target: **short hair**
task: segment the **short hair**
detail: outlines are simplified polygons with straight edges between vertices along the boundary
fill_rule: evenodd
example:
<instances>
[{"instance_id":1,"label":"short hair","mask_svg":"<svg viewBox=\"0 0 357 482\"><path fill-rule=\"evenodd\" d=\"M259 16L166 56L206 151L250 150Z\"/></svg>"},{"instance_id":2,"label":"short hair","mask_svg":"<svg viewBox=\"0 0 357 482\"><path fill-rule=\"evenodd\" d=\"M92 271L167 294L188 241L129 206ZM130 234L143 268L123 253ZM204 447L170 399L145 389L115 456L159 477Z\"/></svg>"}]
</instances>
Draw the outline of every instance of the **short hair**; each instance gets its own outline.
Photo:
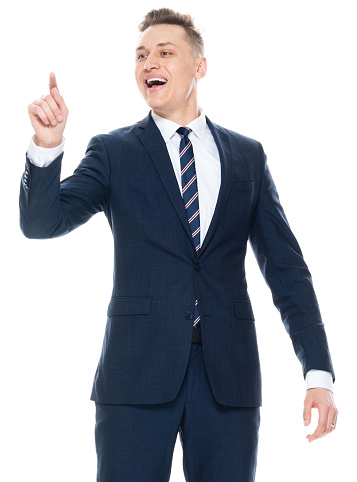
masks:
<instances>
[{"instance_id":1,"label":"short hair","mask_svg":"<svg viewBox=\"0 0 357 482\"><path fill-rule=\"evenodd\" d=\"M139 25L139 31L143 32L151 26L161 24L181 25L185 30L188 42L190 45L195 55L204 56L204 42L201 34L194 24L193 18L188 14L183 14L168 8L162 8L157 10L154 9L147 13Z\"/></svg>"}]
</instances>

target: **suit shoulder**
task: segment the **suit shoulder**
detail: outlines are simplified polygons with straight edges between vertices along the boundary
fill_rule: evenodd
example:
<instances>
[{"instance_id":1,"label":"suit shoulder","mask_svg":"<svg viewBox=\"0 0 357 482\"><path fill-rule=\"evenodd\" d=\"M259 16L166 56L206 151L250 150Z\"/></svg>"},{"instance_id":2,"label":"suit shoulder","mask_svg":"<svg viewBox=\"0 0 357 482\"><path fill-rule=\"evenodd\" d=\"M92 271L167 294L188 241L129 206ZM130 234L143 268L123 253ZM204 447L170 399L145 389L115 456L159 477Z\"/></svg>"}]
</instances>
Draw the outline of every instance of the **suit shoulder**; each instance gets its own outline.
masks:
<instances>
[{"instance_id":1,"label":"suit shoulder","mask_svg":"<svg viewBox=\"0 0 357 482\"><path fill-rule=\"evenodd\" d=\"M245 144L248 146L255 147L255 148L259 147L260 143L259 141L253 138L247 136L228 129L225 130L229 133L229 135L232 137L237 141Z\"/></svg>"},{"instance_id":2,"label":"suit shoulder","mask_svg":"<svg viewBox=\"0 0 357 482\"><path fill-rule=\"evenodd\" d=\"M244 148L258 150L260 149L260 142L255 139L239 133L227 128L221 126L217 126L221 129L228 135L231 141L232 142L237 144Z\"/></svg>"},{"instance_id":3,"label":"suit shoulder","mask_svg":"<svg viewBox=\"0 0 357 482\"><path fill-rule=\"evenodd\" d=\"M229 138L233 146L239 147L241 149L250 151L259 152L261 144L257 140L234 131L225 127L219 125L212 122L213 126L220 131L226 134Z\"/></svg>"},{"instance_id":4,"label":"suit shoulder","mask_svg":"<svg viewBox=\"0 0 357 482\"><path fill-rule=\"evenodd\" d=\"M97 137L99 137L104 141L108 141L106 142L121 140L136 134L138 132L138 128L139 122L134 124L122 127L112 130L105 134L105 133L98 134Z\"/></svg>"},{"instance_id":5,"label":"suit shoulder","mask_svg":"<svg viewBox=\"0 0 357 482\"><path fill-rule=\"evenodd\" d=\"M123 150L128 149L132 149L136 147L138 143L137 133L139 132L139 123L134 124L126 126L115 129L107 133L103 133L97 134L94 138L100 139L104 145L109 155L110 156Z\"/></svg>"}]
</instances>

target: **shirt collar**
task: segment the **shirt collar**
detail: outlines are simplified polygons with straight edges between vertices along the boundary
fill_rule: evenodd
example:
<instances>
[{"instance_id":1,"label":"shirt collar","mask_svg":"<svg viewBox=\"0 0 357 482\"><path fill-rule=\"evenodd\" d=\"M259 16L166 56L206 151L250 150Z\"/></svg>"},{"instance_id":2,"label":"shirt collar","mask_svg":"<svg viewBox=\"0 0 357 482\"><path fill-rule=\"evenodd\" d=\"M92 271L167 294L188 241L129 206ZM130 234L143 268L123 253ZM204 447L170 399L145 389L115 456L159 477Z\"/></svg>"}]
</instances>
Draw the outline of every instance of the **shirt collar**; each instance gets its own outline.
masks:
<instances>
[{"instance_id":1,"label":"shirt collar","mask_svg":"<svg viewBox=\"0 0 357 482\"><path fill-rule=\"evenodd\" d=\"M167 143L176 132L180 125L172 121L162 117L155 113L156 112L150 111L153 119L160 131L162 136ZM192 121L184 127L189 127L198 138L203 142L206 131L206 118L203 112L203 109L199 107L200 114L197 118Z\"/></svg>"}]
</instances>

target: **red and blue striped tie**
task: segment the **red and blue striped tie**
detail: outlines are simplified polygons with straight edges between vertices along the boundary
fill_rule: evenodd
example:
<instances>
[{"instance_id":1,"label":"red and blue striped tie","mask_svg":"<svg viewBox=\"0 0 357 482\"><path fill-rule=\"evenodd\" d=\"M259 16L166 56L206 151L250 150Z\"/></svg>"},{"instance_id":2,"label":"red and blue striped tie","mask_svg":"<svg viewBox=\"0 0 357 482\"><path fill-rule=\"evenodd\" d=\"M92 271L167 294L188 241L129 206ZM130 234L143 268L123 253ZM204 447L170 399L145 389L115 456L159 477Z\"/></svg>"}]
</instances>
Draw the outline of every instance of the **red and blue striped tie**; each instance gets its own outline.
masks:
<instances>
[{"instance_id":1,"label":"red and blue striped tie","mask_svg":"<svg viewBox=\"0 0 357 482\"><path fill-rule=\"evenodd\" d=\"M176 130L181 137L179 152L180 152L181 174L182 194L187 216L191 231L196 251L198 254L200 247L200 227L199 204L197 181L194 156L192 144L188 136L192 129L181 127ZM198 302L196 298L195 303L195 311L193 327L197 329L200 319Z\"/></svg>"}]
</instances>

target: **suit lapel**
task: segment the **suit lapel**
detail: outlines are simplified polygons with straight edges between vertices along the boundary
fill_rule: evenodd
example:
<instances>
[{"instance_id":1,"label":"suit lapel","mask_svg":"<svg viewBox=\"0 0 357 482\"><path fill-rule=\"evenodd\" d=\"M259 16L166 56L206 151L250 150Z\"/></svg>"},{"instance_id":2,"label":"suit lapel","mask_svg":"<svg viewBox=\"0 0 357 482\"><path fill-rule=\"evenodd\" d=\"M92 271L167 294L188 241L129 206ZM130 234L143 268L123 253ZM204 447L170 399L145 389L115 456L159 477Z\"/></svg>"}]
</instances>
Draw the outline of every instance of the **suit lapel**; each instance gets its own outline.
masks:
<instances>
[{"instance_id":1,"label":"suit lapel","mask_svg":"<svg viewBox=\"0 0 357 482\"><path fill-rule=\"evenodd\" d=\"M147 150L153 163L159 175L176 212L190 240L194 249L194 243L192 237L191 232L181 194L173 168L167 149L166 144L158 128L149 113L147 117L140 122L139 126L141 129L137 135Z\"/></svg>"},{"instance_id":2,"label":"suit lapel","mask_svg":"<svg viewBox=\"0 0 357 482\"><path fill-rule=\"evenodd\" d=\"M195 252L198 258L206 248L214 233L217 227L227 201L232 182L232 150L230 141L227 132L206 117L207 123L212 133L219 151L221 166L221 183L216 206L210 225L198 254L196 252L181 194L167 149L166 144L150 113L139 124L140 131L137 133L138 137L146 149L161 179L176 212L189 238Z\"/></svg>"},{"instance_id":3,"label":"suit lapel","mask_svg":"<svg viewBox=\"0 0 357 482\"><path fill-rule=\"evenodd\" d=\"M233 164L232 148L228 135L225 130L216 124L210 121L208 117L206 116L207 123L211 131L219 151L221 166L221 182L216 205L211 222L198 255L198 258L206 248L212 237L218 225L224 210L232 184Z\"/></svg>"}]
</instances>

